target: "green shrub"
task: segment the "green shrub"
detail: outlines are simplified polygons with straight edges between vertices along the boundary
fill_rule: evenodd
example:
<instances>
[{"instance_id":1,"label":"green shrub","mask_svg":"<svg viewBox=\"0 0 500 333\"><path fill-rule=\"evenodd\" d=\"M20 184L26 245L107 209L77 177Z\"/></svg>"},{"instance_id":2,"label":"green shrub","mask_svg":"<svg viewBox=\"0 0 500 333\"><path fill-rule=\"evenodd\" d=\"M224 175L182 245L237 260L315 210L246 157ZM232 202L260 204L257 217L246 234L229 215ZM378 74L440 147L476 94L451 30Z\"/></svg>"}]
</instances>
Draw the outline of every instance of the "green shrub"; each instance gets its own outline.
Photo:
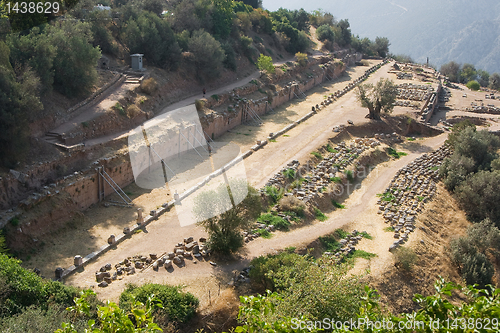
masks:
<instances>
[{"instance_id":1,"label":"green shrub","mask_svg":"<svg viewBox=\"0 0 500 333\"><path fill-rule=\"evenodd\" d=\"M265 193L266 195L270 200L273 205L277 203L283 196L283 190L278 188L274 186L266 186L265 189Z\"/></svg>"},{"instance_id":2,"label":"green shrub","mask_svg":"<svg viewBox=\"0 0 500 333\"><path fill-rule=\"evenodd\" d=\"M325 236L319 237L319 240L325 252L336 252L341 247L339 242L337 240L333 235L329 235Z\"/></svg>"},{"instance_id":3,"label":"green shrub","mask_svg":"<svg viewBox=\"0 0 500 333\"><path fill-rule=\"evenodd\" d=\"M342 179L339 177L334 177L330 178L330 181L333 182L338 183L342 183Z\"/></svg>"},{"instance_id":4,"label":"green shrub","mask_svg":"<svg viewBox=\"0 0 500 333\"><path fill-rule=\"evenodd\" d=\"M62 285L60 282L56 282L45 280L34 273L25 269L20 266L21 262L4 254L0 254L0 295L2 295L2 301L0 304L0 317L10 316L21 312L27 307L32 305L39 306L46 309L49 304L59 304L67 307L73 303L73 299L77 294L78 290L76 288Z\"/></svg>"},{"instance_id":5,"label":"green shrub","mask_svg":"<svg viewBox=\"0 0 500 333\"><path fill-rule=\"evenodd\" d=\"M368 260L377 256L376 254L364 251L365 250L356 250L350 254L349 257L353 259L358 258L362 258Z\"/></svg>"},{"instance_id":6,"label":"green shrub","mask_svg":"<svg viewBox=\"0 0 500 333\"><path fill-rule=\"evenodd\" d=\"M308 57L306 53L298 52L295 55L300 66L301 66L305 67L307 64Z\"/></svg>"},{"instance_id":7,"label":"green shrub","mask_svg":"<svg viewBox=\"0 0 500 333\"><path fill-rule=\"evenodd\" d=\"M146 303L147 299L152 295L163 303L163 309L156 309L155 312L156 316L164 316L166 322L174 321L182 323L187 322L194 316L199 303L198 299L191 294L182 292L181 287L150 283L139 287L130 283L120 296L119 306L126 311L130 311L134 297L136 301Z\"/></svg>"},{"instance_id":8,"label":"green shrub","mask_svg":"<svg viewBox=\"0 0 500 333\"><path fill-rule=\"evenodd\" d=\"M327 41L325 40L331 41L333 42L335 38L334 33L334 32L331 26L327 24L326 24L319 26L316 31L316 35L318 39L318 40L323 41Z\"/></svg>"},{"instance_id":9,"label":"green shrub","mask_svg":"<svg viewBox=\"0 0 500 333\"><path fill-rule=\"evenodd\" d=\"M353 172L349 170L348 170L345 172L347 180L352 183L354 181Z\"/></svg>"},{"instance_id":10,"label":"green shrub","mask_svg":"<svg viewBox=\"0 0 500 333\"><path fill-rule=\"evenodd\" d=\"M211 98L216 101L219 101L219 96L217 94L213 94L212 96L211 94Z\"/></svg>"},{"instance_id":11,"label":"green shrub","mask_svg":"<svg viewBox=\"0 0 500 333\"><path fill-rule=\"evenodd\" d=\"M283 171L283 175L284 175L286 179L291 180L295 179L296 173L297 172L293 169L285 169L287 170Z\"/></svg>"},{"instance_id":12,"label":"green shrub","mask_svg":"<svg viewBox=\"0 0 500 333\"><path fill-rule=\"evenodd\" d=\"M388 155L389 155L397 159L398 159L402 156L406 156L408 154L404 152L398 152L394 149L390 147L388 147L387 150Z\"/></svg>"},{"instance_id":13,"label":"green shrub","mask_svg":"<svg viewBox=\"0 0 500 333\"><path fill-rule=\"evenodd\" d=\"M478 284L480 288L484 288L486 285L491 284L494 271L493 265L490 263L484 254L477 252L466 257L465 256L461 272L463 278L468 285Z\"/></svg>"},{"instance_id":14,"label":"green shrub","mask_svg":"<svg viewBox=\"0 0 500 333\"><path fill-rule=\"evenodd\" d=\"M275 72L275 68L271 57L269 56L265 56L264 54L260 54L260 55L257 61L257 67L261 70L268 72L266 73L271 73L271 74Z\"/></svg>"},{"instance_id":15,"label":"green shrub","mask_svg":"<svg viewBox=\"0 0 500 333\"><path fill-rule=\"evenodd\" d=\"M272 225L276 227L276 229L281 230L288 231L291 224L290 222L286 220L279 216L274 215L270 213L265 213L267 214L262 214L257 220L258 222L263 223L267 225Z\"/></svg>"},{"instance_id":16,"label":"green shrub","mask_svg":"<svg viewBox=\"0 0 500 333\"><path fill-rule=\"evenodd\" d=\"M344 209L345 207L345 205L341 204L336 201L332 199L331 201L333 206L339 209Z\"/></svg>"},{"instance_id":17,"label":"green shrub","mask_svg":"<svg viewBox=\"0 0 500 333\"><path fill-rule=\"evenodd\" d=\"M314 209L314 213L317 220L322 221L322 222L327 220L328 218L319 208L315 207Z\"/></svg>"},{"instance_id":18,"label":"green shrub","mask_svg":"<svg viewBox=\"0 0 500 333\"><path fill-rule=\"evenodd\" d=\"M396 265L402 268L407 271L410 271L416 263L418 261L418 257L412 249L407 247L400 247L394 252L394 256L396 263Z\"/></svg>"},{"instance_id":19,"label":"green shrub","mask_svg":"<svg viewBox=\"0 0 500 333\"><path fill-rule=\"evenodd\" d=\"M311 152L312 155L321 160L322 158L323 160L323 156L318 152Z\"/></svg>"},{"instance_id":20,"label":"green shrub","mask_svg":"<svg viewBox=\"0 0 500 333\"><path fill-rule=\"evenodd\" d=\"M265 229L257 229L256 228L255 233L259 234L262 238L269 239L272 237L272 234L268 231Z\"/></svg>"},{"instance_id":21,"label":"green shrub","mask_svg":"<svg viewBox=\"0 0 500 333\"><path fill-rule=\"evenodd\" d=\"M350 235L350 233L344 230L339 228L334 231L334 236L338 239L343 239Z\"/></svg>"},{"instance_id":22,"label":"green shrub","mask_svg":"<svg viewBox=\"0 0 500 333\"><path fill-rule=\"evenodd\" d=\"M469 81L466 85L468 88L474 91L478 91L480 88L480 84L475 80L471 80L473 81Z\"/></svg>"},{"instance_id":23,"label":"green shrub","mask_svg":"<svg viewBox=\"0 0 500 333\"><path fill-rule=\"evenodd\" d=\"M333 153L338 153L338 151L333 148L330 144L327 144L326 149L328 152Z\"/></svg>"}]
</instances>

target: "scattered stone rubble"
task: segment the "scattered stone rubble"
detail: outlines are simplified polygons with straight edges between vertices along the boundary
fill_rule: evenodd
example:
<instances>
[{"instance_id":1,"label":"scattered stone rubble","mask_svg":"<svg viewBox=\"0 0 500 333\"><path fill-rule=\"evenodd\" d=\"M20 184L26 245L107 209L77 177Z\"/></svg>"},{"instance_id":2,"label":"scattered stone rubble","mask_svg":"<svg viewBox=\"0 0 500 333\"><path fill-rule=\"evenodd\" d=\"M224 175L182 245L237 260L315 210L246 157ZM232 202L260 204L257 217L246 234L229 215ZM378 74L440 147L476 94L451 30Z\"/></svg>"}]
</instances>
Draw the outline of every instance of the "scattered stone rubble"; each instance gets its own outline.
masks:
<instances>
[{"instance_id":1,"label":"scattered stone rubble","mask_svg":"<svg viewBox=\"0 0 500 333\"><path fill-rule=\"evenodd\" d=\"M275 186L282 189L286 184L287 180L284 174L287 170L294 170L292 171L301 175L293 178L298 178L307 173L303 178L305 179L304 183L297 188L293 188L291 192L285 194L285 196L294 196L306 202L313 198L317 197L321 191L331 183L331 179L338 176L337 173L345 170L348 166L353 164L363 152L376 147L381 144L378 140L371 138L356 138L358 139L340 143L334 148L335 152L331 153L320 162L309 172L309 165L301 168L299 161L295 160L291 162L267 182L265 186ZM259 191L264 192L264 188Z\"/></svg>"},{"instance_id":2,"label":"scattered stone rubble","mask_svg":"<svg viewBox=\"0 0 500 333\"><path fill-rule=\"evenodd\" d=\"M428 99L434 90L433 86L427 85L420 85L408 83L404 83L397 86L397 99L416 101L424 101Z\"/></svg>"},{"instance_id":3,"label":"scattered stone rubble","mask_svg":"<svg viewBox=\"0 0 500 333\"><path fill-rule=\"evenodd\" d=\"M202 257L207 258L211 252L207 246L205 238L200 238L198 243L192 237L188 237L182 242L176 244L171 252L165 253L159 256L155 253L152 253L147 256L139 255L128 257L113 266L109 262L102 267L94 274L99 287L106 287L115 280L121 280L125 276L136 274L137 270L143 271L152 266L154 271L158 271L162 266L166 269L172 269L174 264L181 268L185 263L185 259L194 257L198 259Z\"/></svg>"},{"instance_id":4,"label":"scattered stone rubble","mask_svg":"<svg viewBox=\"0 0 500 333\"><path fill-rule=\"evenodd\" d=\"M397 79L404 80L402 79L411 80L413 79L413 75L412 73L400 72L395 75L397 75Z\"/></svg>"},{"instance_id":5,"label":"scattered stone rubble","mask_svg":"<svg viewBox=\"0 0 500 333\"><path fill-rule=\"evenodd\" d=\"M452 151L447 145L443 145L438 149L431 153L425 154L398 171L391 183L384 193L382 198L378 200L379 208L378 214L383 214L385 222L390 224L394 229L394 238L397 238L388 250L391 251L396 249L407 241L410 233L414 231L416 227L416 216L422 211L424 204L434 196L436 189L436 182L438 178L438 169L445 157L451 155Z\"/></svg>"},{"instance_id":6,"label":"scattered stone rubble","mask_svg":"<svg viewBox=\"0 0 500 333\"><path fill-rule=\"evenodd\" d=\"M344 238L339 241L340 247L335 253L329 252L324 252L323 254L324 256L332 258L336 264L343 262L344 259L355 251L355 247L358 243L363 237L362 234L364 233L360 233L356 230L353 230L353 232Z\"/></svg>"}]
</instances>

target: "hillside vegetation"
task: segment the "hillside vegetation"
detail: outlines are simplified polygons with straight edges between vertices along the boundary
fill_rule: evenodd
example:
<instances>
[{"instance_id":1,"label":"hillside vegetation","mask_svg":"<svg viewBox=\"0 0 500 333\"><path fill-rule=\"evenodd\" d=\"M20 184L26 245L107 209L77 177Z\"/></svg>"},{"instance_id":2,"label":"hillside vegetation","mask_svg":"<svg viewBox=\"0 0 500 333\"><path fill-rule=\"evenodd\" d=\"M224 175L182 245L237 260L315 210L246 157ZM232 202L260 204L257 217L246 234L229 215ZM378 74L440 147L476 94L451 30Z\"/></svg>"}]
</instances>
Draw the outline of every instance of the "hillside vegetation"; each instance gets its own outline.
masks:
<instances>
[{"instance_id":1,"label":"hillside vegetation","mask_svg":"<svg viewBox=\"0 0 500 333\"><path fill-rule=\"evenodd\" d=\"M257 1L237 2L226 0L189 0L162 2L158 0L136 1L98 1L103 5L110 6L110 10L95 9L97 1L87 0L79 2L62 17L48 17L49 21L18 33L19 16L1 17L4 31L7 17L11 20L13 31L0 37L0 87L0 165L11 169L22 159L28 145L28 123L47 117L42 100L49 99L53 91L67 97L81 100L95 90L98 79L97 62L103 53L125 65L132 53L144 53L147 65L164 69L171 72L181 71L201 83L217 80L224 70L238 71L238 58L245 57L254 65L260 54L272 57L275 61L309 49L311 45L309 28L313 26L331 30L334 34L325 38L329 51L351 46L372 55L386 55L388 44L376 44L367 39L362 42L352 37L348 20L337 22L331 13L281 9L273 12L261 9ZM22 25L39 21L27 16Z\"/></svg>"}]
</instances>

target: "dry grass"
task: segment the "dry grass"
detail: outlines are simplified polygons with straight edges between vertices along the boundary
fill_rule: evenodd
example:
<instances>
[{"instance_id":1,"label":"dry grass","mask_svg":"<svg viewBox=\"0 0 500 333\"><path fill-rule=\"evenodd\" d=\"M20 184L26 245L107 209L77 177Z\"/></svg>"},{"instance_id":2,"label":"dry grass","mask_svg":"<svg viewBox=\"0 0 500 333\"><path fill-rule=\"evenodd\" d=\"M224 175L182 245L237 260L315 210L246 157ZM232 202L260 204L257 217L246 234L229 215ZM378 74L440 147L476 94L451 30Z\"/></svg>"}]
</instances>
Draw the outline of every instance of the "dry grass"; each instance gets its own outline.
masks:
<instances>
[{"instance_id":1,"label":"dry grass","mask_svg":"<svg viewBox=\"0 0 500 333\"><path fill-rule=\"evenodd\" d=\"M410 235L410 241L404 246L412 248L418 257L418 261L410 272L393 267L379 276L370 276L370 285L381 293L381 306L394 313L406 312L415 310L418 306L412 300L414 294L430 295L435 293L434 282L441 276L450 281L464 285L457 269L452 263L445 249L449 244L450 240L464 233L470 224L467 220L463 211L459 209L456 202L442 186L438 184L438 190L434 200L427 205L423 213L418 217L417 224L418 229ZM455 295L451 298L456 301L463 299L463 295Z\"/></svg>"},{"instance_id":2,"label":"dry grass","mask_svg":"<svg viewBox=\"0 0 500 333\"><path fill-rule=\"evenodd\" d=\"M140 90L144 93L149 95L153 95L157 90L158 89L158 85L155 79L153 78L149 78L147 79L142 81L140 85Z\"/></svg>"},{"instance_id":3,"label":"dry grass","mask_svg":"<svg viewBox=\"0 0 500 333\"><path fill-rule=\"evenodd\" d=\"M139 107L138 107L134 104L132 104L127 107L126 112L128 118L133 118L140 114L142 112Z\"/></svg>"}]
</instances>

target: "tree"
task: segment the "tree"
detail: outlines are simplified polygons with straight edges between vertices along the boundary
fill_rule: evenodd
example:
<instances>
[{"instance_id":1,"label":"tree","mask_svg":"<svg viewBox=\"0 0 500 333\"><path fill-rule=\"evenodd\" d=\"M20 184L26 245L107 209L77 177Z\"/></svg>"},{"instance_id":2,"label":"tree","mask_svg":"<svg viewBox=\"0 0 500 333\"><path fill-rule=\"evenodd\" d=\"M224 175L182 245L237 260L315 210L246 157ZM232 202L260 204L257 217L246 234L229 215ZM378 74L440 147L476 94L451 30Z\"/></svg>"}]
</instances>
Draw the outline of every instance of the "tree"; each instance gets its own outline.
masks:
<instances>
[{"instance_id":1,"label":"tree","mask_svg":"<svg viewBox=\"0 0 500 333\"><path fill-rule=\"evenodd\" d=\"M477 80L479 83L481 87L488 87L490 75L487 71L482 70L478 69L480 70L477 70Z\"/></svg>"},{"instance_id":2,"label":"tree","mask_svg":"<svg viewBox=\"0 0 500 333\"><path fill-rule=\"evenodd\" d=\"M247 230L250 226L260 214L261 210L261 200L257 191L242 180L230 180L230 187L222 183L216 190L204 191L195 198L194 213L201 222L199 224L205 228L209 235L209 247L214 251L227 254L234 252L243 246L243 240L242 231ZM231 203L226 200L228 192L231 199ZM238 198L243 200L238 203Z\"/></svg>"},{"instance_id":3,"label":"tree","mask_svg":"<svg viewBox=\"0 0 500 333\"><path fill-rule=\"evenodd\" d=\"M500 226L500 207L497 202L500 202L500 191L497 190L500 188L500 171L479 171L479 172L469 177L455 189L455 194L461 207L464 209L468 217L474 221L479 221L489 217L497 226Z\"/></svg>"},{"instance_id":4,"label":"tree","mask_svg":"<svg viewBox=\"0 0 500 333\"><path fill-rule=\"evenodd\" d=\"M167 21L150 12L143 12L136 18L131 17L127 22L122 33L122 38L131 53L143 53L150 64L163 68L172 70L176 69L180 61L180 48L175 38L175 36Z\"/></svg>"},{"instance_id":5,"label":"tree","mask_svg":"<svg viewBox=\"0 0 500 333\"><path fill-rule=\"evenodd\" d=\"M334 32L331 26L327 24L325 24L320 26L319 26L316 31L316 35L318 39L318 40L323 41L328 40L332 42L335 40Z\"/></svg>"},{"instance_id":6,"label":"tree","mask_svg":"<svg viewBox=\"0 0 500 333\"><path fill-rule=\"evenodd\" d=\"M449 61L451 62L442 65L440 69L441 74L445 75L450 81L458 83L460 79L460 65L453 61Z\"/></svg>"},{"instance_id":7,"label":"tree","mask_svg":"<svg viewBox=\"0 0 500 333\"><path fill-rule=\"evenodd\" d=\"M397 91L396 87L392 80L388 79L382 79L377 82L375 86L372 84L362 84L358 86L357 97L363 107L367 107L369 111L368 117L371 119L380 120L380 111L389 112L393 110L395 101L396 101Z\"/></svg>"},{"instance_id":8,"label":"tree","mask_svg":"<svg viewBox=\"0 0 500 333\"><path fill-rule=\"evenodd\" d=\"M349 21L346 19L342 20L341 19L337 25L340 30L340 33L338 37L336 35L336 40L339 45L341 46L345 46L350 44L351 42L351 33Z\"/></svg>"},{"instance_id":9,"label":"tree","mask_svg":"<svg viewBox=\"0 0 500 333\"><path fill-rule=\"evenodd\" d=\"M20 68L15 73L9 62L9 51L7 46L0 40L0 165L10 168L14 168L17 162L21 160L28 148L28 128L29 122L33 120L37 112L42 110L43 106L39 98L40 80L32 70L28 67Z\"/></svg>"},{"instance_id":10,"label":"tree","mask_svg":"<svg viewBox=\"0 0 500 333\"><path fill-rule=\"evenodd\" d=\"M262 54L261 53L257 61L257 67L261 70L265 71L268 73L273 73L275 72L275 68L273 64L272 58L270 56L266 56Z\"/></svg>"},{"instance_id":11,"label":"tree","mask_svg":"<svg viewBox=\"0 0 500 333\"><path fill-rule=\"evenodd\" d=\"M467 83L476 79L477 77L477 72L474 65L466 63L462 67L460 75L460 82L465 83Z\"/></svg>"},{"instance_id":12,"label":"tree","mask_svg":"<svg viewBox=\"0 0 500 333\"><path fill-rule=\"evenodd\" d=\"M188 42L188 50L193 56L194 67L199 80L204 81L209 81L218 77L222 68L225 58L225 54L219 41L217 41L214 37L204 30L199 30L194 32Z\"/></svg>"},{"instance_id":13,"label":"tree","mask_svg":"<svg viewBox=\"0 0 500 333\"><path fill-rule=\"evenodd\" d=\"M159 16L162 14L163 10L163 4L161 0L145 0L143 3L143 9L147 11L149 11Z\"/></svg>"},{"instance_id":14,"label":"tree","mask_svg":"<svg viewBox=\"0 0 500 333\"><path fill-rule=\"evenodd\" d=\"M377 52L379 56L385 58L389 52L389 45L390 47L389 39L385 37L376 37L375 42L373 47L375 51L376 52Z\"/></svg>"},{"instance_id":15,"label":"tree","mask_svg":"<svg viewBox=\"0 0 500 333\"><path fill-rule=\"evenodd\" d=\"M262 0L243 0L243 2L244 4L252 6L254 8L258 8L262 7Z\"/></svg>"},{"instance_id":16,"label":"tree","mask_svg":"<svg viewBox=\"0 0 500 333\"><path fill-rule=\"evenodd\" d=\"M489 88L497 90L500 90L500 76L498 73L494 73L490 76L489 81Z\"/></svg>"},{"instance_id":17,"label":"tree","mask_svg":"<svg viewBox=\"0 0 500 333\"><path fill-rule=\"evenodd\" d=\"M297 61L302 67L306 66L308 59L308 57L306 53L297 52L295 55L297 59Z\"/></svg>"},{"instance_id":18,"label":"tree","mask_svg":"<svg viewBox=\"0 0 500 333\"><path fill-rule=\"evenodd\" d=\"M221 38L225 38L230 35L232 25L233 13L233 0L211 0L214 7L214 10L212 14L213 28L213 34Z\"/></svg>"},{"instance_id":19,"label":"tree","mask_svg":"<svg viewBox=\"0 0 500 333\"><path fill-rule=\"evenodd\" d=\"M75 22L68 20L62 22L55 26L48 26L47 31L51 44L55 46L56 50L56 54L53 67L54 71L54 85L57 90L68 96L73 96L82 95L89 92L97 81L98 77L96 67L97 62L101 55L100 49L92 46L92 35L90 23Z\"/></svg>"},{"instance_id":20,"label":"tree","mask_svg":"<svg viewBox=\"0 0 500 333\"><path fill-rule=\"evenodd\" d=\"M466 85L468 88L474 91L478 91L480 88L480 84L475 80L471 80L473 81L468 81Z\"/></svg>"}]
</instances>

